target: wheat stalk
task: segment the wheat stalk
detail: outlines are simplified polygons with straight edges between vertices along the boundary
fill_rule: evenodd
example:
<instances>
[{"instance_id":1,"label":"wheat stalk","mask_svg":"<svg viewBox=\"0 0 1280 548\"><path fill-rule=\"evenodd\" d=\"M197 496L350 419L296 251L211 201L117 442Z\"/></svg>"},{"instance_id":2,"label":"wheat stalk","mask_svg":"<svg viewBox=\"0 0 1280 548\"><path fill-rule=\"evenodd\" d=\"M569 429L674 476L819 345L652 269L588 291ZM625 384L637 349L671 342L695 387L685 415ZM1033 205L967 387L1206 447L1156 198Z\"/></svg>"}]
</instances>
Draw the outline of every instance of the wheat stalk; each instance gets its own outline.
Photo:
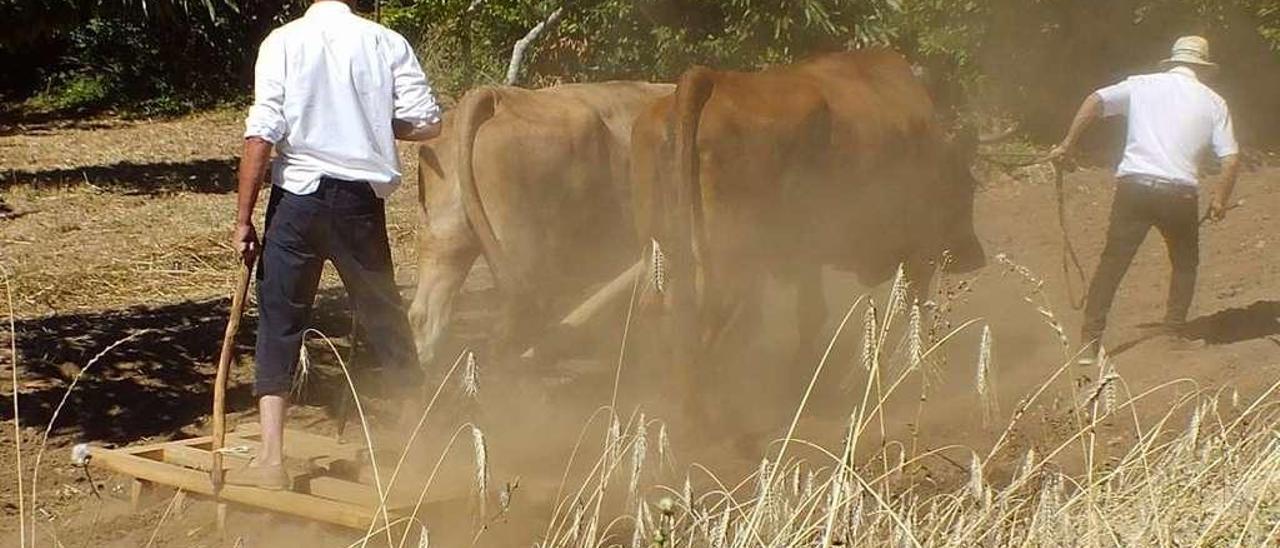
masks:
<instances>
[{"instance_id":1,"label":"wheat stalk","mask_svg":"<svg viewBox=\"0 0 1280 548\"><path fill-rule=\"evenodd\" d=\"M729 505L726 503L719 520L714 527L711 534L712 540L711 544L712 548L725 548L729 529L730 517L730 512Z\"/></svg>"},{"instance_id":2,"label":"wheat stalk","mask_svg":"<svg viewBox=\"0 0 1280 548\"><path fill-rule=\"evenodd\" d=\"M634 520L635 524L633 528L633 533L631 543L632 548L644 548L645 528L645 511L646 507L644 501L640 501L637 506Z\"/></svg>"},{"instance_id":3,"label":"wheat stalk","mask_svg":"<svg viewBox=\"0 0 1280 548\"><path fill-rule=\"evenodd\" d=\"M660 469L666 462L670 450L667 427L665 422L661 422L659 428L657 446L657 451L658 465Z\"/></svg>"},{"instance_id":4,"label":"wheat stalk","mask_svg":"<svg viewBox=\"0 0 1280 548\"><path fill-rule=\"evenodd\" d=\"M791 480L790 482L791 486L791 493L792 497L799 497L801 490L801 466L797 465L792 467Z\"/></svg>"},{"instance_id":5,"label":"wheat stalk","mask_svg":"<svg viewBox=\"0 0 1280 548\"><path fill-rule=\"evenodd\" d=\"M634 499L637 494L641 475L647 450L647 429L645 423L645 416L642 412L639 417L632 447L632 468L628 488L629 497Z\"/></svg>"},{"instance_id":6,"label":"wheat stalk","mask_svg":"<svg viewBox=\"0 0 1280 548\"><path fill-rule=\"evenodd\" d=\"M654 289L656 293L661 294L665 291L667 276L665 255L658 242L655 238L651 238L651 250L650 259L651 277Z\"/></svg>"},{"instance_id":7,"label":"wheat stalk","mask_svg":"<svg viewBox=\"0 0 1280 548\"><path fill-rule=\"evenodd\" d=\"M868 306L864 313L863 324L864 328L863 333L863 342L861 356L861 362L863 369L869 371L878 351L877 344L877 334L878 330L877 319L877 311L873 302L869 302Z\"/></svg>"},{"instance_id":8,"label":"wheat stalk","mask_svg":"<svg viewBox=\"0 0 1280 548\"><path fill-rule=\"evenodd\" d=\"M311 334L318 336L328 347L337 361L345 380L361 424L361 429L365 439L365 446L368 450L374 483L380 501L379 507L375 512L361 545L366 546L377 523L377 517L381 517L383 522L388 544L392 544L391 521L386 506L390 487L393 482L383 483L380 469L376 456L377 452L373 442L367 418L362 406L359 393L356 389L346 362L341 356L336 347L330 339L320 331L313 329L306 329L302 336L304 340Z\"/></svg>"},{"instance_id":9,"label":"wheat stalk","mask_svg":"<svg viewBox=\"0 0 1280 548\"><path fill-rule=\"evenodd\" d=\"M571 545L578 539L582 529L582 521L585 514L585 507L581 504L576 504L572 515L572 519L570 523L569 534L567 541Z\"/></svg>"},{"instance_id":10,"label":"wheat stalk","mask_svg":"<svg viewBox=\"0 0 1280 548\"><path fill-rule=\"evenodd\" d=\"M1037 276L1028 268L1015 262L1004 253L1000 253L995 257L998 262L1006 267L1007 271L1015 273L1031 286L1031 294L1023 297L1024 301L1031 305L1046 323L1054 332L1059 341L1065 355L1070 355L1070 344L1065 331L1061 323L1048 305L1049 301L1043 290L1045 281ZM1041 303L1036 303L1030 295L1038 296Z\"/></svg>"},{"instance_id":11,"label":"wheat stalk","mask_svg":"<svg viewBox=\"0 0 1280 548\"><path fill-rule=\"evenodd\" d=\"M156 539L161 528L177 503L180 497L183 493L183 490L177 489L156 524L144 548L149 548L154 545Z\"/></svg>"},{"instance_id":12,"label":"wheat stalk","mask_svg":"<svg viewBox=\"0 0 1280 548\"><path fill-rule=\"evenodd\" d=\"M621 439L622 439L620 423L616 414L613 414L606 437L606 452L608 464L605 467L610 467L619 460L621 451Z\"/></svg>"},{"instance_id":13,"label":"wheat stalk","mask_svg":"<svg viewBox=\"0 0 1280 548\"><path fill-rule=\"evenodd\" d=\"M1031 477L1036 465L1036 454L1034 448L1029 448L1024 457L1022 464L1010 484L1013 487L1025 482Z\"/></svg>"},{"instance_id":14,"label":"wheat stalk","mask_svg":"<svg viewBox=\"0 0 1280 548\"><path fill-rule=\"evenodd\" d=\"M907 349L908 355L908 371L915 371L919 369L923 360L924 345L922 337L922 321L919 303L914 301L909 310L908 339Z\"/></svg>"},{"instance_id":15,"label":"wheat stalk","mask_svg":"<svg viewBox=\"0 0 1280 548\"><path fill-rule=\"evenodd\" d=\"M474 399L478 396L479 388L479 379L478 362L475 353L469 350L466 353L465 365L461 379L463 394Z\"/></svg>"},{"instance_id":16,"label":"wheat stalk","mask_svg":"<svg viewBox=\"0 0 1280 548\"><path fill-rule=\"evenodd\" d=\"M985 486L982 462L976 452L971 451L971 461L969 469L970 476L968 485L970 495L981 504L984 500Z\"/></svg>"},{"instance_id":17,"label":"wheat stalk","mask_svg":"<svg viewBox=\"0 0 1280 548\"><path fill-rule=\"evenodd\" d=\"M311 367L311 361L307 347L304 333L303 339L300 343L298 365L294 370L290 388L290 394L291 398L296 400L303 392L304 387L308 380Z\"/></svg>"},{"instance_id":18,"label":"wheat stalk","mask_svg":"<svg viewBox=\"0 0 1280 548\"><path fill-rule=\"evenodd\" d=\"M9 344L11 368L11 399L13 415L15 463L18 498L19 530L20 546L26 547L26 514L25 509L22 456L21 414L19 408L19 392L20 394L18 355L16 345L16 327L13 300L12 284L9 271L0 265L0 272L3 276L6 290L9 330Z\"/></svg>"},{"instance_id":19,"label":"wheat stalk","mask_svg":"<svg viewBox=\"0 0 1280 548\"><path fill-rule=\"evenodd\" d=\"M983 422L984 426L989 424L996 412L997 408L995 392L992 388L992 337L989 325L984 325L980 342L979 356L975 379L975 387L981 403L983 412Z\"/></svg>"},{"instance_id":20,"label":"wheat stalk","mask_svg":"<svg viewBox=\"0 0 1280 548\"><path fill-rule=\"evenodd\" d=\"M489 481L489 473L487 451L484 435L479 427L472 425L471 430L473 441L473 446L476 481L476 491L479 501L480 511L482 518L485 516L485 510L487 495L487 489Z\"/></svg>"}]
</instances>

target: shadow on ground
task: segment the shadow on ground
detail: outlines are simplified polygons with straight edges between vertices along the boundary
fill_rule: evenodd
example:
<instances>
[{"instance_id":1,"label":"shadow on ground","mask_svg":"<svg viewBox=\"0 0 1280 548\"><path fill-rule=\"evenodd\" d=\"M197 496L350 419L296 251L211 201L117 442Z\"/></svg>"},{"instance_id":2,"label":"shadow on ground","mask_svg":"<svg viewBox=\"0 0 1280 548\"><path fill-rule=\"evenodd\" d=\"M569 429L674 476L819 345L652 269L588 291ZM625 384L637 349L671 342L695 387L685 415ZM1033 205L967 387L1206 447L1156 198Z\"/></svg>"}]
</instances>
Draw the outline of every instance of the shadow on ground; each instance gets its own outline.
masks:
<instances>
[{"instance_id":1,"label":"shadow on ground","mask_svg":"<svg viewBox=\"0 0 1280 548\"><path fill-rule=\"evenodd\" d=\"M94 118L90 112L61 112L57 111L37 112L27 112L20 108L7 108L0 105L0 136L43 134L47 134L62 130L71 129L88 130L109 129L122 125L119 120L107 118Z\"/></svg>"},{"instance_id":2,"label":"shadow on ground","mask_svg":"<svg viewBox=\"0 0 1280 548\"><path fill-rule=\"evenodd\" d=\"M108 165L32 171L10 171L0 172L0 190L19 184L56 185L82 185L86 183L111 191L134 195L148 195L175 192L228 193L235 189L237 159L218 159L204 159L181 162L138 163L124 162Z\"/></svg>"},{"instance_id":3,"label":"shadow on ground","mask_svg":"<svg viewBox=\"0 0 1280 548\"><path fill-rule=\"evenodd\" d=\"M1280 335L1280 301L1257 301L1246 307L1229 309L1191 320L1180 333L1183 337L1196 340L1203 340L1209 344L1227 344Z\"/></svg>"},{"instance_id":4,"label":"shadow on ground","mask_svg":"<svg viewBox=\"0 0 1280 548\"><path fill-rule=\"evenodd\" d=\"M76 374L106 348L131 335L138 335L103 354L82 376L58 417L54 434L75 434L85 440L122 443L150 436L172 436L210 412L213 375L228 312L229 298L90 313L79 313L21 320L16 324L17 346L21 370L19 404L22 425L43 430ZM241 364L235 367L227 394L229 411L248 409L254 405L250 384L252 377L251 355L257 319L250 312L243 321L236 345ZM347 337L351 327L345 295L341 288L324 291L317 301L314 327L332 337ZM302 403L333 403L346 383L333 368L318 367L309 378ZM315 362L329 362L318 344L311 353ZM11 406L0 406L0 420L12 419ZM338 350L348 351L344 343Z\"/></svg>"},{"instance_id":5,"label":"shadow on ground","mask_svg":"<svg viewBox=\"0 0 1280 548\"><path fill-rule=\"evenodd\" d=\"M1223 345L1258 339L1267 339L1280 344L1274 337L1280 336L1280 301L1257 301L1247 306L1227 309L1193 319L1175 333L1178 337L1188 340L1199 340L1211 345ZM1150 329L1148 333L1119 345L1109 352L1113 355L1117 355L1143 343L1162 334L1154 324L1145 326Z\"/></svg>"}]
</instances>

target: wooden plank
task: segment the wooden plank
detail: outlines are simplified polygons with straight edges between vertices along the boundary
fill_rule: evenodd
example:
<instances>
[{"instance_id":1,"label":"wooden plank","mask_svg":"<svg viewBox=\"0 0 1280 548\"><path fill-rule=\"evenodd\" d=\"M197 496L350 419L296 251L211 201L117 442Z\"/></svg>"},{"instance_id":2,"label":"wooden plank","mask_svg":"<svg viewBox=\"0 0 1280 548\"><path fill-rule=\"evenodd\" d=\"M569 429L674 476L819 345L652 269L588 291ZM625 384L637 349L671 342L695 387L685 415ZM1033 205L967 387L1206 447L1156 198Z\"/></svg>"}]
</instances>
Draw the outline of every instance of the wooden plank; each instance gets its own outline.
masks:
<instances>
[{"instance_id":1,"label":"wooden plank","mask_svg":"<svg viewBox=\"0 0 1280 548\"><path fill-rule=\"evenodd\" d=\"M286 462L298 463L309 468L317 467L327 468L332 466L339 461L355 462L355 456L333 456L325 451L323 447L312 446L302 447L297 447L286 438L285 456ZM243 437L239 434L228 434L226 442L227 447L243 446L248 447L251 454L259 454L263 448L260 439Z\"/></svg>"},{"instance_id":2,"label":"wooden plank","mask_svg":"<svg viewBox=\"0 0 1280 548\"><path fill-rule=\"evenodd\" d=\"M212 453L206 448L201 448L178 444L174 444L165 448L163 452L163 462L174 464L207 472L212 469ZM223 469L235 468L247 465L251 459L245 456L230 454L224 454L223 461Z\"/></svg>"},{"instance_id":3,"label":"wooden plank","mask_svg":"<svg viewBox=\"0 0 1280 548\"><path fill-rule=\"evenodd\" d=\"M308 460L328 458L335 460L356 460L365 449L364 444L341 443L331 437L321 436L300 430L286 429L284 436L284 450L286 458ZM239 426L230 436L236 440L247 443L228 442L229 446L242 444L251 445L261 443L260 429L256 423L247 423Z\"/></svg>"},{"instance_id":4,"label":"wooden plank","mask_svg":"<svg viewBox=\"0 0 1280 548\"><path fill-rule=\"evenodd\" d=\"M143 445L112 449L112 451L140 456L144 456L148 453L156 452L157 456L164 448L175 444L188 445L199 445L203 444L207 445L211 443L212 436L204 436L202 437L192 438L181 440L160 442Z\"/></svg>"},{"instance_id":5,"label":"wooden plank","mask_svg":"<svg viewBox=\"0 0 1280 548\"><path fill-rule=\"evenodd\" d=\"M324 475L316 475L312 473L293 476L295 492L357 505L364 507L376 507L380 500L377 489L373 486ZM165 449L164 462L202 471L209 471L212 466L212 455L208 450L180 445L173 445ZM405 489L393 491L388 508L392 510L410 506L413 499ZM235 455L224 455L224 469L246 465L249 459Z\"/></svg>"},{"instance_id":6,"label":"wooden plank","mask_svg":"<svg viewBox=\"0 0 1280 548\"><path fill-rule=\"evenodd\" d=\"M149 453L154 453L157 455L163 450L164 444L149 444L149 445L130 447L128 447L115 450L122 453L141 456L145 456Z\"/></svg>"},{"instance_id":7,"label":"wooden plank","mask_svg":"<svg viewBox=\"0 0 1280 548\"><path fill-rule=\"evenodd\" d=\"M145 504L154 498L155 490L154 486L152 482L134 478L130 484L130 508L132 512L139 512Z\"/></svg>"},{"instance_id":8,"label":"wooden plank","mask_svg":"<svg viewBox=\"0 0 1280 548\"><path fill-rule=\"evenodd\" d=\"M364 507L289 491L274 491L226 484L221 490L221 500L356 529L365 529L375 518L374 507ZM130 454L94 448L91 452L94 464L142 480L186 490L192 493L209 496L214 494L209 474Z\"/></svg>"},{"instance_id":9,"label":"wooden plank","mask_svg":"<svg viewBox=\"0 0 1280 548\"><path fill-rule=\"evenodd\" d=\"M216 505L215 517L216 529L220 535L225 535L227 530L228 506L226 502L219 501Z\"/></svg>"}]
</instances>

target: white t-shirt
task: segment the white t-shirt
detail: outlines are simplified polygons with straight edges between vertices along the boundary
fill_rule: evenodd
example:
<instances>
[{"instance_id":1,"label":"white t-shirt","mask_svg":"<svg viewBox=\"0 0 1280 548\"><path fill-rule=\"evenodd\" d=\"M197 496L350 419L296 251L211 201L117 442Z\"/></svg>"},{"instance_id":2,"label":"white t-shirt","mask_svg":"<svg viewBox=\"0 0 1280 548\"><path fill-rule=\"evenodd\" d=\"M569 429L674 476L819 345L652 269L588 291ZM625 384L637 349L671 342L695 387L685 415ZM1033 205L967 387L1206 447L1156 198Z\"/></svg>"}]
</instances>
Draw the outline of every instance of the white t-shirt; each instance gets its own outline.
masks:
<instances>
[{"instance_id":1,"label":"white t-shirt","mask_svg":"<svg viewBox=\"0 0 1280 548\"><path fill-rule=\"evenodd\" d=\"M261 44L255 70L255 98L247 116L245 137L260 137L275 144L277 154L272 169L272 183L298 195L314 193L322 176L369 183L380 197L391 194L401 177L391 120L398 119L417 126L439 122L440 110L429 84L408 42L400 34L355 15L344 2L328 1L314 3L302 17L273 31Z\"/></svg>"},{"instance_id":2,"label":"white t-shirt","mask_svg":"<svg viewBox=\"0 0 1280 548\"><path fill-rule=\"evenodd\" d=\"M1127 115L1127 140L1123 159L1117 170L1117 176L1142 175L1158 177L1189 185L1198 185L1200 161L1209 149L1219 158L1235 154L1238 150L1227 105L1219 95L1197 79L1193 70L1183 67L1175 67L1167 72L1134 76L1118 84L1096 91L1103 106L1103 116Z\"/></svg>"}]
</instances>

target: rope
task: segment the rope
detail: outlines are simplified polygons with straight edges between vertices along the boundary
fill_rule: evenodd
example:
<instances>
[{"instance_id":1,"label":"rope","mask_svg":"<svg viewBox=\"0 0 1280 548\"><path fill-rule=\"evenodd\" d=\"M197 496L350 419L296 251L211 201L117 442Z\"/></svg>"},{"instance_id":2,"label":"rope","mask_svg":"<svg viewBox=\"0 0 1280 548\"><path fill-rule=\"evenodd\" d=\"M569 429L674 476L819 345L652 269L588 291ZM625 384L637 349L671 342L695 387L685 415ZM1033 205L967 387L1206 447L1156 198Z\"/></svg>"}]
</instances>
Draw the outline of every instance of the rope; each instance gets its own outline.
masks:
<instances>
[{"instance_id":1,"label":"rope","mask_svg":"<svg viewBox=\"0 0 1280 548\"><path fill-rule=\"evenodd\" d=\"M1070 305L1075 310L1081 310L1085 304L1087 279L1070 236L1066 211L1064 176L1062 167L1057 160L1045 158L1037 155L1023 154L998 154L995 156L1010 156L1024 159L1013 161L997 160L989 155L983 155L984 159L994 164L1008 168L1028 167L1048 163L1053 172L1055 197L1057 204L1057 214L1062 244L1061 265ZM1076 286L1080 288L1078 294Z\"/></svg>"},{"instance_id":2,"label":"rope","mask_svg":"<svg viewBox=\"0 0 1280 548\"><path fill-rule=\"evenodd\" d=\"M251 454L252 449L248 446L242 445L240 446L234 446L215 449L212 452L216 453L243 456Z\"/></svg>"},{"instance_id":3,"label":"rope","mask_svg":"<svg viewBox=\"0 0 1280 548\"><path fill-rule=\"evenodd\" d=\"M1057 213L1062 243L1062 271L1071 307L1075 310L1080 310L1084 307L1086 296L1087 281L1084 272L1070 236L1067 219L1065 203L1064 177L1062 167L1054 160L1049 163L1054 173L1054 183L1057 206ZM1073 287L1073 270L1080 289L1079 295Z\"/></svg>"}]
</instances>

